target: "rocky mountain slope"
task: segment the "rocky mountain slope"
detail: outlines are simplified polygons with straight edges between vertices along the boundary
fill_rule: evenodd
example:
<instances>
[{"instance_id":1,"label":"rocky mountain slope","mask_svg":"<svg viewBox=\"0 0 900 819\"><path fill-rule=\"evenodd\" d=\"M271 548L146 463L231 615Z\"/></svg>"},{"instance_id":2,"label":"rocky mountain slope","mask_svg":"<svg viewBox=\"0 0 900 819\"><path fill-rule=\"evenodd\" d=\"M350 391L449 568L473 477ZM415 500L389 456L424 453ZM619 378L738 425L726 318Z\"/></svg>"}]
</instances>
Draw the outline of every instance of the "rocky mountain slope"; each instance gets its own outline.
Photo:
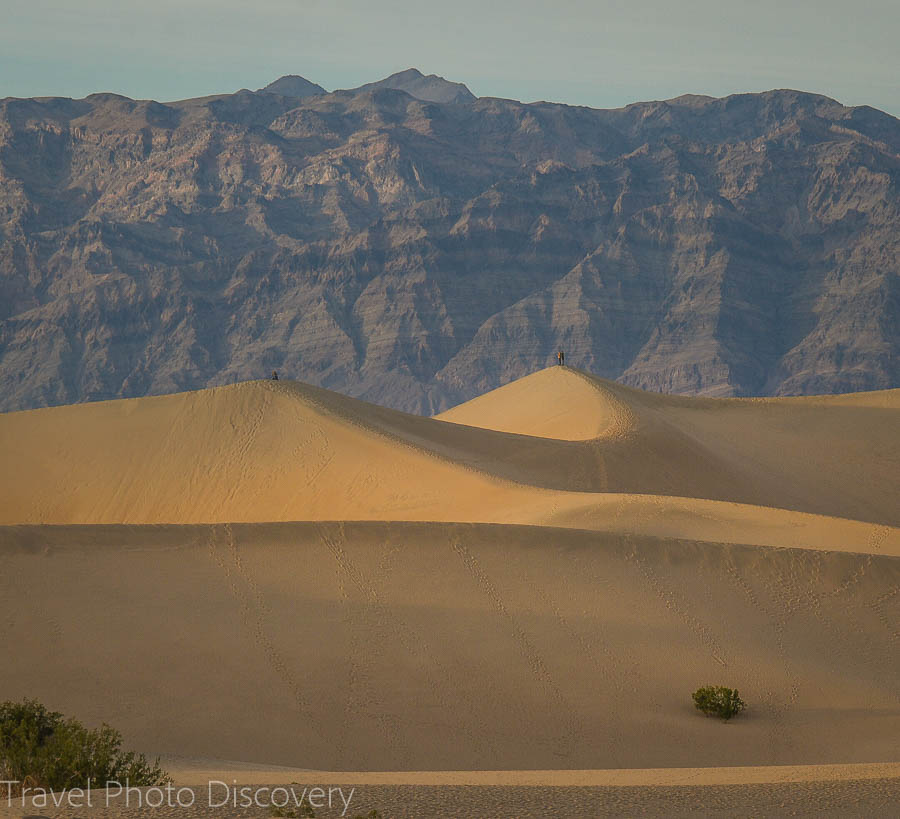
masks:
<instances>
[{"instance_id":1,"label":"rocky mountain slope","mask_svg":"<svg viewBox=\"0 0 900 819\"><path fill-rule=\"evenodd\" d=\"M367 88L302 97L251 91L165 104L100 93L84 99L8 99L0 101L0 404L3 410L180 390L259 377L271 371L416 413L433 413L548 364L562 346L571 364L651 390L712 395L806 394L890 387L900 385L900 121L869 107L849 108L823 97L786 90L716 99L692 96L603 110L486 98L444 103L421 100L400 89Z\"/></svg>"}]
</instances>

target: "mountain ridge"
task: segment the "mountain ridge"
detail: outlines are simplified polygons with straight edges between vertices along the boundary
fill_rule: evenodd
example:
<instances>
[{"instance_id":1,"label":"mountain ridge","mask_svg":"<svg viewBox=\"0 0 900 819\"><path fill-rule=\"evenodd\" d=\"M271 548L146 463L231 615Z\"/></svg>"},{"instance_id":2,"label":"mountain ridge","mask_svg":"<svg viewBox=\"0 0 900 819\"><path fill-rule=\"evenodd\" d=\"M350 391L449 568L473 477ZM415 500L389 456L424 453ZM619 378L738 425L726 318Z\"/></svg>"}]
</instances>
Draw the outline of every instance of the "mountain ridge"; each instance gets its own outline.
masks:
<instances>
[{"instance_id":1,"label":"mountain ridge","mask_svg":"<svg viewBox=\"0 0 900 819\"><path fill-rule=\"evenodd\" d=\"M893 387L900 383L898 240L900 121L871 107L848 108L826 97L785 90L717 98L684 97L605 110L483 97L464 105L418 100L402 90L380 87L295 98L249 91L163 104L103 94L76 101L56 98L0 100L0 409L12 409L193 388L256 377L277 369L300 379L409 411L433 413L538 369L565 347L569 362L629 384L658 391L713 395L810 394Z\"/></svg>"},{"instance_id":2,"label":"mountain ridge","mask_svg":"<svg viewBox=\"0 0 900 819\"><path fill-rule=\"evenodd\" d=\"M270 93L300 98L328 93L323 87L298 75L284 75L259 90L259 92Z\"/></svg>"},{"instance_id":3,"label":"mountain ridge","mask_svg":"<svg viewBox=\"0 0 900 819\"><path fill-rule=\"evenodd\" d=\"M471 102L478 98L463 84L449 81L436 74L424 75L417 68L410 68L393 74L382 80L365 84L351 90L356 93L383 88L402 90L423 101L450 104L462 104Z\"/></svg>"}]
</instances>

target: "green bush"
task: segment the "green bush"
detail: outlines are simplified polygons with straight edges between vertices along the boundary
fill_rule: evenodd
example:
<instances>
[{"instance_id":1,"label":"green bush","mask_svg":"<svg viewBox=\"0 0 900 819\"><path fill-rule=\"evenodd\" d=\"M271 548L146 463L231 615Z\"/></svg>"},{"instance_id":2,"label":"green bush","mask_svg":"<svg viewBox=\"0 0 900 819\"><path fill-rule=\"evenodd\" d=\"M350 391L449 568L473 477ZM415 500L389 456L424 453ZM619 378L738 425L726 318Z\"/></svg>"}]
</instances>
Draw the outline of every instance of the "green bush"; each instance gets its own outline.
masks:
<instances>
[{"instance_id":1,"label":"green bush","mask_svg":"<svg viewBox=\"0 0 900 819\"><path fill-rule=\"evenodd\" d=\"M712 715L717 716L727 721L745 709L746 705L743 700L739 697L737 689L733 689L722 686L706 686L698 689L692 695L695 707L708 716Z\"/></svg>"},{"instance_id":2,"label":"green bush","mask_svg":"<svg viewBox=\"0 0 900 819\"><path fill-rule=\"evenodd\" d=\"M77 787L85 788L89 779L99 787L104 787L107 781L118 781L135 786L164 786L172 781L159 765L159 759L152 764L142 755L121 751L122 735L104 723L99 729L88 729L76 720L64 718L61 713L50 711L37 701L27 699L20 703L8 701L0 704L0 779L17 782L18 786L7 786L8 792L2 796L14 795L26 787L57 791Z\"/></svg>"}]
</instances>

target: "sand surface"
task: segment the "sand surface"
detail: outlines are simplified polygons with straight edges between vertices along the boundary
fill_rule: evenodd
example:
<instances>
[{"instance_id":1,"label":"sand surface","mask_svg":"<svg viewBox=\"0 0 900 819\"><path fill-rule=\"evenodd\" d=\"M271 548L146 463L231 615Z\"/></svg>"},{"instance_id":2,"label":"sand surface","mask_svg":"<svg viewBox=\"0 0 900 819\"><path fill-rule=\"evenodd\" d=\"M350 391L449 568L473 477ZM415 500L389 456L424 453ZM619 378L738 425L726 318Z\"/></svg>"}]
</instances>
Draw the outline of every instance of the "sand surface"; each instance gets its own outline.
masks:
<instances>
[{"instance_id":1,"label":"sand surface","mask_svg":"<svg viewBox=\"0 0 900 819\"><path fill-rule=\"evenodd\" d=\"M900 759L900 708L897 683L900 640L900 558L879 555L721 544L532 526L379 522L309 522L178 526L25 526L0 529L6 571L0 580L0 619L12 634L30 635L2 671L5 690L30 694L92 721L106 719L153 752L220 757L328 770L423 770L699 766L891 761ZM689 696L698 685L724 681L738 688L752 708L728 725L697 715Z\"/></svg>"},{"instance_id":2,"label":"sand surface","mask_svg":"<svg viewBox=\"0 0 900 819\"><path fill-rule=\"evenodd\" d=\"M876 780L900 780L900 763L863 763L836 765L809 765L708 767L696 768L679 767L636 769L564 770L369 771L359 772L318 771L298 768L252 765L238 762L172 757L163 757L162 761L178 786L204 787L213 779L274 785L288 782L312 785L323 782L364 786L380 785L437 787L444 786L513 787L661 787L788 784Z\"/></svg>"},{"instance_id":3,"label":"sand surface","mask_svg":"<svg viewBox=\"0 0 900 819\"><path fill-rule=\"evenodd\" d=\"M334 807L324 805L315 811L317 819L363 818L374 808L386 819L561 819L608 817L696 817L814 817L818 819L894 819L900 800L900 779L874 780L710 786L655 787L453 786L405 786L377 785L354 788L347 813L336 794ZM91 809L0 808L0 816L8 819L140 819L152 816L162 819L196 819L213 816L223 819L262 819L271 815L267 808L219 807L214 794L212 810L205 790L200 788L189 791L197 803L190 807L123 807L114 802L108 807L97 801Z\"/></svg>"},{"instance_id":4,"label":"sand surface","mask_svg":"<svg viewBox=\"0 0 900 819\"><path fill-rule=\"evenodd\" d=\"M806 804L836 811L852 783L869 782L860 806L896 799L897 770L841 766L900 762L900 391L792 399L693 399L644 393L555 366L428 420L290 382L256 382L183 394L0 415L0 622L16 642L0 669L2 698L34 697L92 724L106 719L142 750L185 758L254 760L247 781L283 776L269 765L324 771L406 771L366 782L402 813L398 788L421 788L423 817L433 788L465 788L465 815L499 815L491 788L521 788L518 815L532 815L535 787L577 790L583 815L600 815L633 785L649 789L631 809L649 814L675 798L653 788L767 788L721 809L735 813L792 782L811 782ZM689 693L706 682L734 685L751 707L729 725L700 716ZM808 780L777 779L791 766L838 765ZM684 769L724 767L731 779L685 779ZM453 772L513 771L491 780ZM704 808L688 796L682 816Z\"/></svg>"},{"instance_id":5,"label":"sand surface","mask_svg":"<svg viewBox=\"0 0 900 819\"><path fill-rule=\"evenodd\" d=\"M261 771L257 766L243 771L229 767L201 772L208 777L192 783L191 774L201 771L175 769L177 796L166 797L162 806L149 809L140 802L148 798L153 805L161 798L145 789L128 794L128 805L120 794L94 790L90 809L57 808L42 802L0 806L0 817L40 816L49 819L164 817L183 819L208 816L228 818L269 816L269 809L221 804L227 793L249 793L260 801L313 798L317 817L364 816L374 808L384 817L400 819L542 819L546 817L687 817L734 816L866 818L895 816L900 800L900 779L896 765L853 765L750 768L665 769L658 771L606 771L355 773Z\"/></svg>"}]
</instances>

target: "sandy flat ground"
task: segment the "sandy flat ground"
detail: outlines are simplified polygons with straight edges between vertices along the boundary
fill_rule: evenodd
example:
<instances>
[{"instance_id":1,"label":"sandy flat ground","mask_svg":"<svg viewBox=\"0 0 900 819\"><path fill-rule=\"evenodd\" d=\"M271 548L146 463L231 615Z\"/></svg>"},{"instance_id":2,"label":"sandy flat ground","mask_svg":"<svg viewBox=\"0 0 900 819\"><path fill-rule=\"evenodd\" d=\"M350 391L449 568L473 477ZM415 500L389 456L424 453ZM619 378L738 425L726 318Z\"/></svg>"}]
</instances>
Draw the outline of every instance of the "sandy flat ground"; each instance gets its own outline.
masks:
<instances>
[{"instance_id":1,"label":"sandy flat ground","mask_svg":"<svg viewBox=\"0 0 900 819\"><path fill-rule=\"evenodd\" d=\"M42 816L48 819L76 819L80 817L127 819L149 815L185 819L215 815L225 818L269 816L269 809L222 804L229 794L248 792L262 804L287 798L315 800L317 817L360 816L375 808L385 817L416 819L469 819L526 817L667 816L762 816L891 817L900 806L900 764L873 764L596 770L517 771L329 772L231 763L219 760L170 758L163 760L174 779L174 789L160 807L148 808L142 800L148 798L147 788L127 796L94 790L90 809L16 802L0 805L0 817ZM148 800L155 805L160 796L152 795ZM273 793L279 786L287 791ZM310 789L322 788L320 795Z\"/></svg>"},{"instance_id":2,"label":"sandy flat ground","mask_svg":"<svg viewBox=\"0 0 900 819\"><path fill-rule=\"evenodd\" d=\"M694 399L646 394L566 368L550 368L431 419L407 415L292 382L257 382L176 395L0 415L0 621L16 643L0 668L1 698L35 697L88 723L111 722L140 750L188 759L253 759L240 778L263 783L310 768L310 776L355 776L397 816L604 815L673 815L800 815L812 805L835 817L854 792L859 815L883 815L897 794L900 724L900 391L795 399ZM689 692L706 683L735 685L750 708L730 724L704 718L693 709ZM177 768L183 778L212 769L196 762Z\"/></svg>"},{"instance_id":3,"label":"sandy flat ground","mask_svg":"<svg viewBox=\"0 0 900 819\"><path fill-rule=\"evenodd\" d=\"M141 801L149 796L153 805L160 800L145 791L129 794L127 807L122 795L107 797L105 791L93 791L90 808L61 808L18 804L0 808L0 817L41 817L45 819L123 819L152 816L180 819L213 816L229 819L269 816L268 800L305 799L311 792L318 818L364 816L374 808L382 816L397 819L540 819L544 817L706 817L710 816L829 817L833 819L883 817L894 817L900 804L900 777L839 778L760 781L675 785L634 783L626 784L557 785L544 783L525 785L516 784L517 772L507 772L510 781L490 784L455 784L439 776L440 784L407 783L403 775L388 783L392 775L369 776L377 781L368 782L365 775L322 777L311 780L322 792L304 791L304 779L274 780L266 784L259 780L218 780L178 792L159 807L147 808ZM247 792L265 807L222 805L229 791L252 782Z\"/></svg>"},{"instance_id":4,"label":"sandy flat ground","mask_svg":"<svg viewBox=\"0 0 900 819\"><path fill-rule=\"evenodd\" d=\"M633 769L567 770L366 771L358 772L319 771L279 766L264 766L228 761L163 757L162 762L178 786L206 787L211 780L269 785L334 783L367 786L383 785L392 786L580 787L660 787L787 784L900 779L900 763L872 763L804 765L711 767L694 768L680 767Z\"/></svg>"},{"instance_id":5,"label":"sandy flat ground","mask_svg":"<svg viewBox=\"0 0 900 819\"><path fill-rule=\"evenodd\" d=\"M30 694L91 721L109 720L146 750L334 770L583 769L891 761L900 759L900 712L897 683L900 630L900 558L882 555L749 546L535 526L377 522L305 522L176 526L29 526L0 528L6 571L0 578L0 618L10 634L29 634L2 672L4 689L16 697ZM697 686L720 681L736 686L752 708L729 725L696 714L689 695Z\"/></svg>"}]
</instances>

